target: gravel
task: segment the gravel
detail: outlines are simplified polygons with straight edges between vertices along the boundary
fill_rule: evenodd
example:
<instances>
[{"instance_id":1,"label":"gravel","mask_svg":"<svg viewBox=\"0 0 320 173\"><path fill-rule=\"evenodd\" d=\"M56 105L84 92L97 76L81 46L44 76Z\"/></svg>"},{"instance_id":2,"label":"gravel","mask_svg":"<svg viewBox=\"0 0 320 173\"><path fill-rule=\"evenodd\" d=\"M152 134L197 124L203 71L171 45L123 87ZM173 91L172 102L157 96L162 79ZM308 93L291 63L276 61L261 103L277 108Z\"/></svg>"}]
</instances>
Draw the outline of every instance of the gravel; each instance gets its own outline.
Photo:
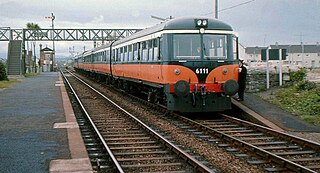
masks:
<instances>
[{"instance_id":1,"label":"gravel","mask_svg":"<svg viewBox=\"0 0 320 173\"><path fill-rule=\"evenodd\" d=\"M176 143L180 144L183 148L187 148L194 153L196 153L206 159L206 161L213 165L217 168L222 172L232 173L233 172L265 172L262 169L254 165L249 165L246 161L238 159L232 154L227 152L223 149L216 146L208 143L197 138L193 135L185 132L170 122L161 118L162 114L156 111L146 107L120 94L115 93L106 89L106 87L99 84L93 84L99 91L101 91L117 103L121 103L122 107L141 119L147 124L159 130L164 132L175 140ZM92 84L94 82L89 82Z\"/></svg>"}]
</instances>

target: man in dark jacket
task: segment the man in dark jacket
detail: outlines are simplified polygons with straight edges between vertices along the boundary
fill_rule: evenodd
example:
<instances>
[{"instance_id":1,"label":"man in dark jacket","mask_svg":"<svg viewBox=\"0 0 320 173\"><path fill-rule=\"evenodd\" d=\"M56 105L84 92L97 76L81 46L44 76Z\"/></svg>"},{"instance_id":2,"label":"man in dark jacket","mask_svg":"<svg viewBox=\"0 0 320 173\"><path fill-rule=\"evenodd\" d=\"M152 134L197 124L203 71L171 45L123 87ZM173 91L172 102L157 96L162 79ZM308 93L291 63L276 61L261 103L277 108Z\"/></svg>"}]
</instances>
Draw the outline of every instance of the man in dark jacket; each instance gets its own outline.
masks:
<instances>
[{"instance_id":1,"label":"man in dark jacket","mask_svg":"<svg viewBox=\"0 0 320 173\"><path fill-rule=\"evenodd\" d=\"M245 66L244 68L244 64L243 60L239 60L239 70L238 83L239 85L238 96L237 100L239 101L243 101L244 99L244 93L246 85L246 80L247 70Z\"/></svg>"}]
</instances>

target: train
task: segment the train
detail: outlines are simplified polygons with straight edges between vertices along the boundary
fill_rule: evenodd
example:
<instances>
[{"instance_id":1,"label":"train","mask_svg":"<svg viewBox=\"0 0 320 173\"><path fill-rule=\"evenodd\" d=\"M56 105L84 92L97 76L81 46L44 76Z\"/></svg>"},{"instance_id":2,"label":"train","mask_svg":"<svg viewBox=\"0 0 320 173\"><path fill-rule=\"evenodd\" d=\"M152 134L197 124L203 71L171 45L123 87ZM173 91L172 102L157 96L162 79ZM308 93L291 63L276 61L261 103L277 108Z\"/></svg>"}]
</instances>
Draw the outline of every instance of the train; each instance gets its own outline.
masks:
<instances>
[{"instance_id":1,"label":"train","mask_svg":"<svg viewBox=\"0 0 320 173\"><path fill-rule=\"evenodd\" d=\"M94 49L86 51L76 56L74 64L74 69L79 72L86 73L116 87L128 92L144 95L149 102L165 105L168 111L187 113L204 112L218 112L231 109L231 97L237 93L238 89L239 60L238 37L230 25L217 19L200 17L182 17L165 21L152 27L144 29L122 39L114 41Z\"/></svg>"}]
</instances>

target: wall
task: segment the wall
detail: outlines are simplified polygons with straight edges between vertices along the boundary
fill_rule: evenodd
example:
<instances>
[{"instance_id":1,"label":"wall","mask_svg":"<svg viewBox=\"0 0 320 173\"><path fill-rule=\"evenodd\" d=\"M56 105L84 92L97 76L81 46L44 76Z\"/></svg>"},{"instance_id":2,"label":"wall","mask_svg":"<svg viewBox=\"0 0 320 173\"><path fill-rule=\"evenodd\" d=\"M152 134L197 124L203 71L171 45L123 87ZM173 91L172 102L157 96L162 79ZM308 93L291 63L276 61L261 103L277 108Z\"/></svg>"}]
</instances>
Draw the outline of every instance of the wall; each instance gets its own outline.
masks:
<instances>
[{"instance_id":1,"label":"wall","mask_svg":"<svg viewBox=\"0 0 320 173\"><path fill-rule=\"evenodd\" d=\"M264 71L249 70L247 76L246 92L257 92L266 90L266 72ZM271 88L275 86L279 86L279 73L277 72L270 72L269 75L269 79L270 83L269 84L269 88ZM288 82L289 78L288 72L283 72L282 77L283 75L283 80L282 84L284 85L287 80Z\"/></svg>"}]
</instances>

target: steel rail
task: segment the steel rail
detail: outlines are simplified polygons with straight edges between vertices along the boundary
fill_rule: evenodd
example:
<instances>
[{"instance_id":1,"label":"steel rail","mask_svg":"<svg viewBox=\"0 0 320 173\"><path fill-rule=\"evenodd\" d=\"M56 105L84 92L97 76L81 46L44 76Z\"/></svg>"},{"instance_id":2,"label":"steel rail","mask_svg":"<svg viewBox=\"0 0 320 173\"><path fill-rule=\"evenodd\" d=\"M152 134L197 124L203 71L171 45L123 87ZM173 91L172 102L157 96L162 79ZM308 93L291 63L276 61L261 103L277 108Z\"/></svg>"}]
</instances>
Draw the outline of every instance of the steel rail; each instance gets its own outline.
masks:
<instances>
[{"instance_id":1,"label":"steel rail","mask_svg":"<svg viewBox=\"0 0 320 173\"><path fill-rule=\"evenodd\" d=\"M317 173L317 172L303 166L299 164L293 162L289 160L272 153L260 148L253 145L247 142L243 141L225 133L219 131L207 126L193 120L180 116L176 114L175 116L187 123L197 127L201 129L204 129L209 133L216 135L223 139L233 143L234 145L246 148L252 151L265 158L266 157L279 164L291 170L298 172L313 173Z\"/></svg>"},{"instance_id":2,"label":"steel rail","mask_svg":"<svg viewBox=\"0 0 320 173\"><path fill-rule=\"evenodd\" d=\"M152 129L140 120L124 109L120 106L114 102L97 90L78 77L71 73L70 74L72 75L88 87L107 100L119 109L126 113L126 114L137 122L138 122L139 125L153 134L154 137L159 140L166 146L169 148L179 156L185 160L190 164L195 167L197 171L205 173L215 173L211 169L204 165L193 157L178 147L176 146L168 140Z\"/></svg>"},{"instance_id":3,"label":"steel rail","mask_svg":"<svg viewBox=\"0 0 320 173\"><path fill-rule=\"evenodd\" d=\"M232 117L222 114L220 114L224 117L232 121L239 122L248 126L255 127L256 129L270 134L270 132L278 135L278 137L289 140L305 147L311 148L316 151L319 152L320 152L320 143L319 143L302 138L289 134L272 129L261 125L256 124L246 121Z\"/></svg>"},{"instance_id":4,"label":"steel rail","mask_svg":"<svg viewBox=\"0 0 320 173\"><path fill-rule=\"evenodd\" d=\"M96 133L101 141L103 145L107 151L111 159L115 165L117 169L120 173L124 173L124 172L121 166L113 154L111 150L105 141L103 137L100 133L90 116L83 105L80 99L73 88L68 80L62 71L60 71L68 85L76 98L83 111L90 122ZM74 74L69 73L72 75Z\"/></svg>"}]
</instances>

